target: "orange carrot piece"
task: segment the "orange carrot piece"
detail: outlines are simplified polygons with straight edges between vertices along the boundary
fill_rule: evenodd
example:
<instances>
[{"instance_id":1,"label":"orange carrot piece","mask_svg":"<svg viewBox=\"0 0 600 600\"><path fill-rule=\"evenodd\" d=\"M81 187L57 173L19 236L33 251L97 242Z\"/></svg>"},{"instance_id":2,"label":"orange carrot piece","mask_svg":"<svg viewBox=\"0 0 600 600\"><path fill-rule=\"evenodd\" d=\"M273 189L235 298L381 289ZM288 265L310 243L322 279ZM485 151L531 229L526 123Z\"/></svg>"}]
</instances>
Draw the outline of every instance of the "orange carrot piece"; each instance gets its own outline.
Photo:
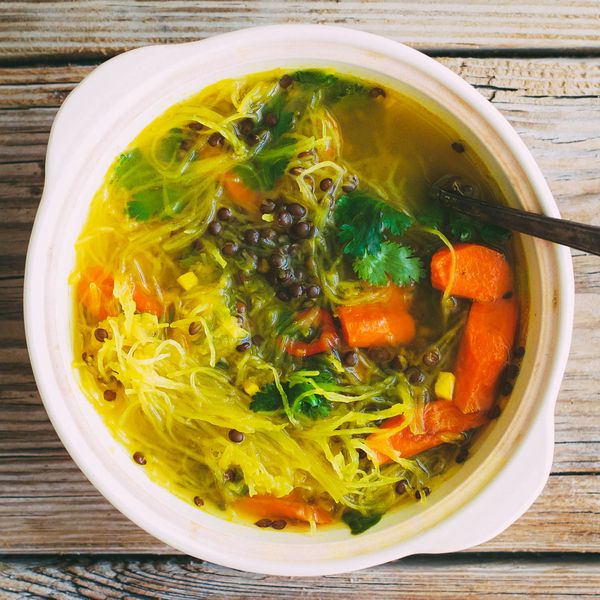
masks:
<instances>
[{"instance_id":1,"label":"orange carrot piece","mask_svg":"<svg viewBox=\"0 0 600 600\"><path fill-rule=\"evenodd\" d=\"M494 401L497 384L501 373L509 358L516 331L518 308L515 299L501 299L491 303L474 302L470 310L460 346L455 369L456 382L454 400L463 413L470 413L490 410Z\"/></svg>"},{"instance_id":2,"label":"orange carrot piece","mask_svg":"<svg viewBox=\"0 0 600 600\"><path fill-rule=\"evenodd\" d=\"M454 248L456 255L455 277L450 294L484 302L489 302L497 300L512 289L512 275L510 267L504 256L500 253L487 247L475 244L457 244ZM448 285L452 274L452 259L450 249L442 248L435 253L431 260L431 283L434 288L444 291Z\"/></svg>"},{"instance_id":3,"label":"orange carrot piece","mask_svg":"<svg viewBox=\"0 0 600 600\"><path fill-rule=\"evenodd\" d=\"M243 497L235 501L235 508L243 512L258 518L283 518L307 522L313 521L319 524L324 524L332 522L332 516L327 512L321 508L315 505L309 504L297 498L294 493L284 497L278 498L274 496L264 495L260 495L249 497Z\"/></svg>"},{"instance_id":4,"label":"orange carrot piece","mask_svg":"<svg viewBox=\"0 0 600 600\"><path fill-rule=\"evenodd\" d=\"M339 338L333 319L330 313L324 309L318 308L310 308L297 314L296 321L301 321L306 318L310 318L321 331L318 338L310 342L304 342L300 340L293 339L286 342L283 349L289 354L296 357L303 358L328 351L338 344Z\"/></svg>"},{"instance_id":5,"label":"orange carrot piece","mask_svg":"<svg viewBox=\"0 0 600 600\"><path fill-rule=\"evenodd\" d=\"M223 177L223 184L228 197L234 202L243 208L250 212L257 212L260 206L262 199L261 194L252 190L245 185L240 177L231 172L227 172Z\"/></svg>"},{"instance_id":6,"label":"orange carrot piece","mask_svg":"<svg viewBox=\"0 0 600 600\"><path fill-rule=\"evenodd\" d=\"M403 415L387 420L381 427L381 431L371 434L366 441L367 445L376 452L376 463L381 464L391 461L395 457L408 458L446 442L465 431L480 426L486 422L487 418L481 414L463 414L454 402L445 400L436 400L425 405L423 416L424 430L423 434L414 434L408 426L391 436L386 437L384 430L400 426L404 421Z\"/></svg>"},{"instance_id":7,"label":"orange carrot piece","mask_svg":"<svg viewBox=\"0 0 600 600\"><path fill-rule=\"evenodd\" d=\"M371 347L384 346L409 343L413 338L416 330L414 319L408 312L408 307L404 294L400 288L392 287L391 296L387 302L380 302L349 306L340 306L337 311L341 323L343 336L348 345L354 347Z\"/></svg>"},{"instance_id":8,"label":"orange carrot piece","mask_svg":"<svg viewBox=\"0 0 600 600\"><path fill-rule=\"evenodd\" d=\"M117 314L117 304L116 300L113 296L114 280L111 274L103 268L99 266L94 266L88 268L83 272L77 285L77 292L79 299L92 316L100 320Z\"/></svg>"},{"instance_id":9,"label":"orange carrot piece","mask_svg":"<svg viewBox=\"0 0 600 600\"><path fill-rule=\"evenodd\" d=\"M148 294L136 287L135 286L132 295L135 302L138 312L144 312L153 314L157 316L161 315L163 311L163 305L158 299Z\"/></svg>"}]
</instances>

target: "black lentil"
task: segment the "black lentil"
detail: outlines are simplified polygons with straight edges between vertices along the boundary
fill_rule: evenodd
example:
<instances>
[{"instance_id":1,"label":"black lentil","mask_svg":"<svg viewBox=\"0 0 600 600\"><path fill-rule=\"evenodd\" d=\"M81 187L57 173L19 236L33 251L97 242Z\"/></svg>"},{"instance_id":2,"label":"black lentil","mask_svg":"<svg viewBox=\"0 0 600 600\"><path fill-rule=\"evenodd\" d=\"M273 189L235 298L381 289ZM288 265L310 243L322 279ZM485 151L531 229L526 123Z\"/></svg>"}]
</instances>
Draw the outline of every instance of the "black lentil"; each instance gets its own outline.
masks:
<instances>
[{"instance_id":1,"label":"black lentil","mask_svg":"<svg viewBox=\"0 0 600 600\"><path fill-rule=\"evenodd\" d=\"M292 226L291 231L293 236L301 239L305 239L309 237L311 229L310 224L304 221L300 221Z\"/></svg>"},{"instance_id":2,"label":"black lentil","mask_svg":"<svg viewBox=\"0 0 600 600\"><path fill-rule=\"evenodd\" d=\"M386 95L385 91L380 87L374 87L369 90L369 96L372 98L385 97Z\"/></svg>"},{"instance_id":3,"label":"black lentil","mask_svg":"<svg viewBox=\"0 0 600 600\"><path fill-rule=\"evenodd\" d=\"M269 263L272 268L279 269L285 267L287 261L285 256L281 253L273 253L269 258Z\"/></svg>"},{"instance_id":4,"label":"black lentil","mask_svg":"<svg viewBox=\"0 0 600 600\"><path fill-rule=\"evenodd\" d=\"M257 135L253 133L246 135L246 141L248 145L253 146L257 145L260 141L260 137Z\"/></svg>"},{"instance_id":5,"label":"black lentil","mask_svg":"<svg viewBox=\"0 0 600 600\"><path fill-rule=\"evenodd\" d=\"M243 342L242 342L236 346L236 351L241 353L245 352L251 347L251 343L249 341L245 341Z\"/></svg>"},{"instance_id":6,"label":"black lentil","mask_svg":"<svg viewBox=\"0 0 600 600\"><path fill-rule=\"evenodd\" d=\"M525 349L523 346L519 346L513 351L513 355L514 357L519 359L524 357L525 353Z\"/></svg>"},{"instance_id":7,"label":"black lentil","mask_svg":"<svg viewBox=\"0 0 600 600\"><path fill-rule=\"evenodd\" d=\"M455 463L460 464L464 463L467 459L469 455L468 449L466 448L460 448L455 458Z\"/></svg>"},{"instance_id":8,"label":"black lentil","mask_svg":"<svg viewBox=\"0 0 600 600\"><path fill-rule=\"evenodd\" d=\"M500 385L500 394L504 396L507 396L511 394L513 390L513 386L511 382L507 381L503 381Z\"/></svg>"},{"instance_id":9,"label":"black lentil","mask_svg":"<svg viewBox=\"0 0 600 600\"><path fill-rule=\"evenodd\" d=\"M191 336L195 335L201 331L202 327L201 323L195 322L191 322L188 328L188 331Z\"/></svg>"},{"instance_id":10,"label":"black lentil","mask_svg":"<svg viewBox=\"0 0 600 600\"><path fill-rule=\"evenodd\" d=\"M325 192L331 188L333 184L333 180L330 178L325 178L320 181L320 182L319 186L321 190Z\"/></svg>"},{"instance_id":11,"label":"black lentil","mask_svg":"<svg viewBox=\"0 0 600 600\"><path fill-rule=\"evenodd\" d=\"M194 504L199 507L203 506L204 505L204 501L201 497L197 496L195 496L193 500L194 500Z\"/></svg>"},{"instance_id":12,"label":"black lentil","mask_svg":"<svg viewBox=\"0 0 600 600\"><path fill-rule=\"evenodd\" d=\"M293 283L293 284L289 286L288 291L291 297L294 298L298 298L303 295L304 290L303 286L299 283Z\"/></svg>"},{"instance_id":13,"label":"black lentil","mask_svg":"<svg viewBox=\"0 0 600 600\"><path fill-rule=\"evenodd\" d=\"M308 298L316 298L320 296L321 294L321 290L320 286L316 285L309 285L306 289L306 294Z\"/></svg>"},{"instance_id":14,"label":"black lentil","mask_svg":"<svg viewBox=\"0 0 600 600\"><path fill-rule=\"evenodd\" d=\"M97 341L102 343L107 339L108 339L109 335L107 330L103 328L96 328L94 332L94 336Z\"/></svg>"},{"instance_id":15,"label":"black lentil","mask_svg":"<svg viewBox=\"0 0 600 600\"><path fill-rule=\"evenodd\" d=\"M508 291L501 297L504 299L509 299L513 297L513 293L512 291Z\"/></svg>"},{"instance_id":16,"label":"black lentil","mask_svg":"<svg viewBox=\"0 0 600 600\"><path fill-rule=\"evenodd\" d=\"M234 255L238 252L239 248L236 242L226 242L223 246L221 250L221 253L225 256L226 256L230 257Z\"/></svg>"},{"instance_id":17,"label":"black lentil","mask_svg":"<svg viewBox=\"0 0 600 600\"><path fill-rule=\"evenodd\" d=\"M251 230L246 230L244 233L244 241L249 245L255 245L259 242L260 238L260 232L254 229L249 229Z\"/></svg>"},{"instance_id":18,"label":"black lentil","mask_svg":"<svg viewBox=\"0 0 600 600\"><path fill-rule=\"evenodd\" d=\"M281 530L285 528L287 524L286 520L280 519L279 519L272 522L271 527L276 530Z\"/></svg>"},{"instance_id":19,"label":"black lentil","mask_svg":"<svg viewBox=\"0 0 600 600\"><path fill-rule=\"evenodd\" d=\"M398 481L395 486L395 490L396 494L401 495L407 492L408 481L404 479L399 481Z\"/></svg>"},{"instance_id":20,"label":"black lentil","mask_svg":"<svg viewBox=\"0 0 600 600\"><path fill-rule=\"evenodd\" d=\"M235 309L238 314L245 314L247 310L247 306L244 302L240 301L237 301L235 305Z\"/></svg>"},{"instance_id":21,"label":"black lentil","mask_svg":"<svg viewBox=\"0 0 600 600\"><path fill-rule=\"evenodd\" d=\"M218 132L214 132L209 136L207 140L208 144L212 147L222 146L224 143L224 138L222 134Z\"/></svg>"},{"instance_id":22,"label":"black lentil","mask_svg":"<svg viewBox=\"0 0 600 600\"><path fill-rule=\"evenodd\" d=\"M292 175L295 176L299 176L304 170L304 168L299 166L296 166L291 168L287 171Z\"/></svg>"},{"instance_id":23,"label":"black lentil","mask_svg":"<svg viewBox=\"0 0 600 600\"><path fill-rule=\"evenodd\" d=\"M417 385L421 383L425 380L425 376L421 370L416 367L412 366L406 370L406 376L410 384Z\"/></svg>"},{"instance_id":24,"label":"black lentil","mask_svg":"<svg viewBox=\"0 0 600 600\"><path fill-rule=\"evenodd\" d=\"M293 81L293 77L288 74L285 74L280 78L279 83L280 87L284 88L285 89L292 85Z\"/></svg>"},{"instance_id":25,"label":"black lentil","mask_svg":"<svg viewBox=\"0 0 600 600\"><path fill-rule=\"evenodd\" d=\"M217 218L221 221L228 221L230 220L232 216L232 212L229 208L225 207L222 207L218 209L217 214Z\"/></svg>"},{"instance_id":26,"label":"black lentil","mask_svg":"<svg viewBox=\"0 0 600 600\"><path fill-rule=\"evenodd\" d=\"M140 465L144 465L147 463L146 459L142 453L138 451L133 454L133 459L136 463Z\"/></svg>"},{"instance_id":27,"label":"black lentil","mask_svg":"<svg viewBox=\"0 0 600 600\"><path fill-rule=\"evenodd\" d=\"M342 361L344 365L348 367L352 367L356 365L358 361L358 357L357 353L353 351L349 351L344 354L343 357Z\"/></svg>"},{"instance_id":28,"label":"black lentil","mask_svg":"<svg viewBox=\"0 0 600 600\"><path fill-rule=\"evenodd\" d=\"M195 131L201 131L204 127L202 123L196 121L191 121L187 125L189 129L191 129Z\"/></svg>"},{"instance_id":29,"label":"black lentil","mask_svg":"<svg viewBox=\"0 0 600 600\"><path fill-rule=\"evenodd\" d=\"M276 203L271 200L266 200L261 203L260 210L261 214L270 214L274 212L276 207Z\"/></svg>"},{"instance_id":30,"label":"black lentil","mask_svg":"<svg viewBox=\"0 0 600 600\"><path fill-rule=\"evenodd\" d=\"M247 135L251 133L253 131L254 127L254 123L252 119L248 118L244 118L239 122L238 127L239 132L243 135Z\"/></svg>"},{"instance_id":31,"label":"black lentil","mask_svg":"<svg viewBox=\"0 0 600 600\"><path fill-rule=\"evenodd\" d=\"M103 392L103 396L104 400L109 401L115 401L117 396L116 392L113 390L108 389Z\"/></svg>"},{"instance_id":32,"label":"black lentil","mask_svg":"<svg viewBox=\"0 0 600 600\"><path fill-rule=\"evenodd\" d=\"M231 429L228 433L229 440L235 443L241 443L244 439L245 437L243 433L235 429Z\"/></svg>"},{"instance_id":33,"label":"black lentil","mask_svg":"<svg viewBox=\"0 0 600 600\"><path fill-rule=\"evenodd\" d=\"M230 482L235 483L241 481L242 477L238 469L232 467L226 470L223 474L223 479L225 483Z\"/></svg>"},{"instance_id":34,"label":"black lentil","mask_svg":"<svg viewBox=\"0 0 600 600\"><path fill-rule=\"evenodd\" d=\"M293 222L292 216L287 210L282 210L277 213L276 218L276 222L279 227L283 228L287 228L291 226Z\"/></svg>"},{"instance_id":35,"label":"black lentil","mask_svg":"<svg viewBox=\"0 0 600 600\"><path fill-rule=\"evenodd\" d=\"M313 152L310 150L306 150L308 151L304 151L300 152L297 156L301 159L306 158L313 156Z\"/></svg>"},{"instance_id":36,"label":"black lentil","mask_svg":"<svg viewBox=\"0 0 600 600\"><path fill-rule=\"evenodd\" d=\"M501 412L499 405L495 404L488 412L487 414L488 418L493 420L498 418L500 416Z\"/></svg>"},{"instance_id":37,"label":"black lentil","mask_svg":"<svg viewBox=\"0 0 600 600\"><path fill-rule=\"evenodd\" d=\"M432 350L425 353L422 358L423 364L428 367L432 367L436 366L439 362L441 357L440 358L440 353L436 350Z\"/></svg>"},{"instance_id":38,"label":"black lentil","mask_svg":"<svg viewBox=\"0 0 600 600\"><path fill-rule=\"evenodd\" d=\"M504 371L503 376L506 379L514 379L518 376L519 370L519 369L518 365L514 364L509 364L505 367Z\"/></svg>"},{"instance_id":39,"label":"black lentil","mask_svg":"<svg viewBox=\"0 0 600 600\"><path fill-rule=\"evenodd\" d=\"M207 229L208 233L212 235L219 235L222 231L223 227L222 224L215 220L213 220L208 224Z\"/></svg>"},{"instance_id":40,"label":"black lentil","mask_svg":"<svg viewBox=\"0 0 600 600\"><path fill-rule=\"evenodd\" d=\"M264 518L255 522L256 527L265 528L271 527L272 523L272 520L265 518Z\"/></svg>"},{"instance_id":41,"label":"black lentil","mask_svg":"<svg viewBox=\"0 0 600 600\"><path fill-rule=\"evenodd\" d=\"M462 153L465 152L465 147L463 143L459 142L452 142L451 147L454 151L458 153Z\"/></svg>"}]
</instances>

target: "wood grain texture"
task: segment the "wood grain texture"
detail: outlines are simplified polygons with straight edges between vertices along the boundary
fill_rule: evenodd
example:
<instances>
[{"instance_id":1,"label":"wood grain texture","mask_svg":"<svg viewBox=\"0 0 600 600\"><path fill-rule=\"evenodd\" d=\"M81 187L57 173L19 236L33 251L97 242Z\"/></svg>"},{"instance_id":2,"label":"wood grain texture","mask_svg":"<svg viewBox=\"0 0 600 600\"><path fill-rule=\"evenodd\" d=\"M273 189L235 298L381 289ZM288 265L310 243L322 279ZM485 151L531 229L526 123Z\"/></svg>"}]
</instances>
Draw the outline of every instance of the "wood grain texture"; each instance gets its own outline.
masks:
<instances>
[{"instance_id":1,"label":"wood grain texture","mask_svg":"<svg viewBox=\"0 0 600 600\"><path fill-rule=\"evenodd\" d=\"M452 557L414 557L350 574L298 578L245 574L214 565L182 557L163 560L79 557L67 559L27 558L0 562L0 597L4 600L39 598L61 600L91 598L96 600L168 598L174 600L214 598L241 599L292 598L317 598L321 600L362 599L366 596L385 599L428 600L435 598L442 600L496 600L525 595L546 600L561 600L576 597L580 600L591 600L599 597L600 581L600 562L590 559L522 557L518 559L477 556L475 562L466 556Z\"/></svg>"},{"instance_id":2,"label":"wood grain texture","mask_svg":"<svg viewBox=\"0 0 600 600\"><path fill-rule=\"evenodd\" d=\"M70 460L48 422L33 381L24 341L21 301L24 258L30 230L43 185L43 164L49 129L56 110L69 91L92 69L85 66L0 68L0 342L0 552L22 553L83 552L172 552L127 521L103 500ZM600 225L600 178L598 171L600 152L600 60L550 59L525 60L441 58L442 62L473 84L505 114L533 152L549 182L565 218ZM478 549L485 552L508 551L600 552L600 393L596 382L600 367L600 258L573 252L577 296L573 347L556 412L556 452L553 474L542 496L527 514L502 535ZM25 582L34 567L21 563ZM544 577L544 569L531 575L536 582Z\"/></svg>"},{"instance_id":3,"label":"wood grain texture","mask_svg":"<svg viewBox=\"0 0 600 600\"><path fill-rule=\"evenodd\" d=\"M381 0L313 0L309 1L267 0L142 1L82 0L66 2L5 0L0 5L0 55L5 62L53 58L91 58L111 55L142 45L192 41L244 27L286 23L304 23L344 25L380 34L425 50L456 49L532 49L537 50L560 49L567 54L575 50L592 51L600 49L600 11L596 0L539 0L535 2L472 0L465 2L454 0L389 1Z\"/></svg>"}]
</instances>

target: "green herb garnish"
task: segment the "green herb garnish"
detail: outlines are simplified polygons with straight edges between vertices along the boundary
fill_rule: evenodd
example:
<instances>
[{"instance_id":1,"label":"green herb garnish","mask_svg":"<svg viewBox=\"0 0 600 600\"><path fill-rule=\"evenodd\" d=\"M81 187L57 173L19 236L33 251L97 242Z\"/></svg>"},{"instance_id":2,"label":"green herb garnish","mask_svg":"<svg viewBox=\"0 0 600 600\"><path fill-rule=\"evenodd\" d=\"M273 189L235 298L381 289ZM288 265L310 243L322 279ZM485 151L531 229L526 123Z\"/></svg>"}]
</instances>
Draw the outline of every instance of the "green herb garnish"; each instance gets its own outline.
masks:
<instances>
[{"instance_id":1,"label":"green herb garnish","mask_svg":"<svg viewBox=\"0 0 600 600\"><path fill-rule=\"evenodd\" d=\"M384 241L385 234L398 236L403 234L412 224L412 218L364 192L355 191L341 197L335 208L335 221L339 228L337 237L343 245L343 252L353 257L353 269L360 278L374 285L386 285L389 277L395 284L404 285L421 280L425 273L421 260L413 255L412 249L392 241Z\"/></svg>"},{"instance_id":2,"label":"green herb garnish","mask_svg":"<svg viewBox=\"0 0 600 600\"><path fill-rule=\"evenodd\" d=\"M373 513L364 515L358 511L349 509L342 514L341 520L348 525L353 535L357 535L365 531L378 523L381 519L382 515L377 513Z\"/></svg>"},{"instance_id":3,"label":"green herb garnish","mask_svg":"<svg viewBox=\"0 0 600 600\"><path fill-rule=\"evenodd\" d=\"M316 90L322 90L325 101L330 103L335 102L346 96L366 92L366 87L357 82L329 73L319 70L308 69L294 72L293 76L296 81L304 86L313 88Z\"/></svg>"},{"instance_id":4,"label":"green herb garnish","mask_svg":"<svg viewBox=\"0 0 600 600\"><path fill-rule=\"evenodd\" d=\"M301 415L313 419L317 419L327 416L331 410L331 404L324 396L317 394L314 386L305 381L287 382L281 384L289 403L293 415ZM275 383L269 383L254 395L250 404L250 409L257 412L281 410L283 406L283 399ZM311 380L320 386L326 386L334 382L330 372L324 371Z\"/></svg>"},{"instance_id":5,"label":"green herb garnish","mask_svg":"<svg viewBox=\"0 0 600 600\"><path fill-rule=\"evenodd\" d=\"M412 249L394 242L384 242L376 254L369 254L354 260L353 267L356 273L360 278L378 286L385 286L388 281L388 277L397 285L401 286L420 281L424 277L425 273L421 259L413 255Z\"/></svg>"}]
</instances>

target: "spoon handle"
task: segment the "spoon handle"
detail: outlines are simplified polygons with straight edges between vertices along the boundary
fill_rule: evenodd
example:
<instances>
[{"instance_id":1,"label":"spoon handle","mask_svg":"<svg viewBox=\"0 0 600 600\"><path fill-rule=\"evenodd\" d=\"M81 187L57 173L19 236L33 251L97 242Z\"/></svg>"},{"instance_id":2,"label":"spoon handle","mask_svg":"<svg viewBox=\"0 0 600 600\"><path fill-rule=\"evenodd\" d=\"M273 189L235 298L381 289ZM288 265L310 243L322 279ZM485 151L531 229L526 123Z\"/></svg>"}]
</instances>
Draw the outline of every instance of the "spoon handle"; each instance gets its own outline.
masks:
<instances>
[{"instance_id":1,"label":"spoon handle","mask_svg":"<svg viewBox=\"0 0 600 600\"><path fill-rule=\"evenodd\" d=\"M440 190L439 195L440 201L447 207L489 223L573 248L600 256L600 227L583 224L567 220L559 219L517 209L494 205L456 193Z\"/></svg>"}]
</instances>

